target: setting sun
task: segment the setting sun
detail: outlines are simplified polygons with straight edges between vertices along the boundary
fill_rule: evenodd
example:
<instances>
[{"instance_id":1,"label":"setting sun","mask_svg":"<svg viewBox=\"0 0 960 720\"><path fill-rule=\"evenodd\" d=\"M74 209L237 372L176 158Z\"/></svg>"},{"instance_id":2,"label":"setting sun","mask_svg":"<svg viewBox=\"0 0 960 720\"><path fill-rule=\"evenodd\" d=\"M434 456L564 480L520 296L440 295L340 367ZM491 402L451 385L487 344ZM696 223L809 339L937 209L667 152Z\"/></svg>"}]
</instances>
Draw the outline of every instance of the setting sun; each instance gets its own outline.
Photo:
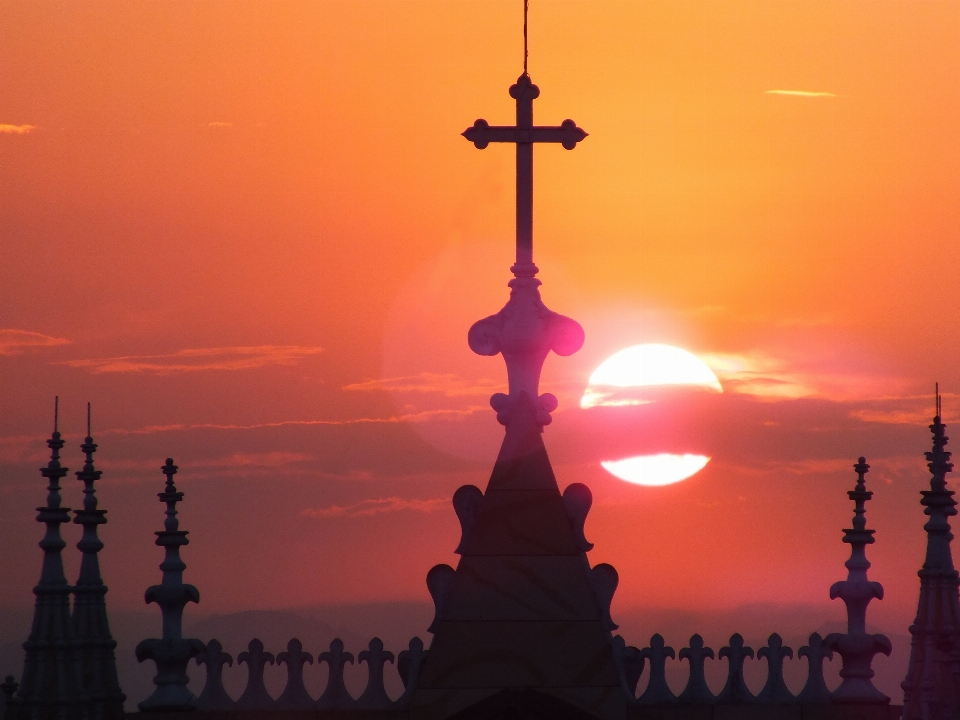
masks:
<instances>
[{"instance_id":1,"label":"setting sun","mask_svg":"<svg viewBox=\"0 0 960 720\"><path fill-rule=\"evenodd\" d=\"M625 389L666 385L699 386L722 393L722 388L716 375L704 362L688 351L665 344L650 343L632 346L615 353L598 366L589 379L588 386L581 400L581 407L632 405L645 403L635 393L623 392Z\"/></svg>"}]
</instances>

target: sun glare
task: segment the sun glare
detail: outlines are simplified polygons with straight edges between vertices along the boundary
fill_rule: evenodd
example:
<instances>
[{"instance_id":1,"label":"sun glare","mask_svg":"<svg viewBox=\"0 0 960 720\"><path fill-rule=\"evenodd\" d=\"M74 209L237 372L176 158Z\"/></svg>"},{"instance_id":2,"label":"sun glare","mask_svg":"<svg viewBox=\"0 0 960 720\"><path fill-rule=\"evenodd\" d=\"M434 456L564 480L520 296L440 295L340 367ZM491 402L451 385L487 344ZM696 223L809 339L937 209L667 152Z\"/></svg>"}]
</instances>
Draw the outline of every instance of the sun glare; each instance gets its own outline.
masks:
<instances>
[{"instance_id":1,"label":"sun glare","mask_svg":"<svg viewBox=\"0 0 960 720\"><path fill-rule=\"evenodd\" d=\"M692 454L665 454L637 456L614 461L605 461L601 463L602 467L619 479L635 484L649 486L662 486L672 484L687 479L704 468L711 458L707 456Z\"/></svg>"},{"instance_id":2,"label":"sun glare","mask_svg":"<svg viewBox=\"0 0 960 720\"><path fill-rule=\"evenodd\" d=\"M693 354L683 349L663 344L650 343L629 347L614 354L598 366L589 378L588 385L581 400L581 407L637 405L647 402L636 398L618 398L618 389L668 385L700 386L722 393L722 388L717 377L705 363Z\"/></svg>"}]
</instances>

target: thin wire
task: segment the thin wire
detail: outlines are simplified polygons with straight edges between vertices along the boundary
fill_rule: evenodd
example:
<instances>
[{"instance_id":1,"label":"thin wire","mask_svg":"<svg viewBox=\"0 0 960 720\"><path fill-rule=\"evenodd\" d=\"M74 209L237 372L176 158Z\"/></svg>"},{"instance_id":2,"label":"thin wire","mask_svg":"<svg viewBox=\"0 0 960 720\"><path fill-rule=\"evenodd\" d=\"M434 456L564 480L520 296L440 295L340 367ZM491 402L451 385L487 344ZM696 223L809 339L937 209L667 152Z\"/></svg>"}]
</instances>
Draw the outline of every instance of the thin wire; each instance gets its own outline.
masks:
<instances>
[{"instance_id":1,"label":"thin wire","mask_svg":"<svg viewBox=\"0 0 960 720\"><path fill-rule=\"evenodd\" d=\"M524 20L523 27L524 49L524 57L523 66L524 74L527 74L528 70L528 18L529 0L524 0Z\"/></svg>"}]
</instances>

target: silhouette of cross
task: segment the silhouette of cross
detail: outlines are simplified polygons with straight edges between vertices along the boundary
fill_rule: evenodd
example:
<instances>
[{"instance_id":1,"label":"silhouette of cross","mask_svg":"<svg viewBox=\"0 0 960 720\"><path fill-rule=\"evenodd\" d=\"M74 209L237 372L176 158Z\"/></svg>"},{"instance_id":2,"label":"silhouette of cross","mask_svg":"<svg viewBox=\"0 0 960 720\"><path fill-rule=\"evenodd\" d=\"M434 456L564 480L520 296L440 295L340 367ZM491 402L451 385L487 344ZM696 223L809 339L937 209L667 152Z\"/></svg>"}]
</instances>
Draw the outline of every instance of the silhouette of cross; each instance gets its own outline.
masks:
<instances>
[{"instance_id":1,"label":"silhouette of cross","mask_svg":"<svg viewBox=\"0 0 960 720\"><path fill-rule=\"evenodd\" d=\"M533 84L528 74L524 72L510 89L510 94L516 101L516 126L492 126L480 118L462 134L479 149L483 149L491 142L516 143L516 265L512 269L515 275L532 277L538 271L533 264L532 234L533 228L533 144L541 142L559 143L566 149L571 150L588 135L573 120L567 119L558 126L533 126L533 100L539 96L539 88Z\"/></svg>"}]
</instances>

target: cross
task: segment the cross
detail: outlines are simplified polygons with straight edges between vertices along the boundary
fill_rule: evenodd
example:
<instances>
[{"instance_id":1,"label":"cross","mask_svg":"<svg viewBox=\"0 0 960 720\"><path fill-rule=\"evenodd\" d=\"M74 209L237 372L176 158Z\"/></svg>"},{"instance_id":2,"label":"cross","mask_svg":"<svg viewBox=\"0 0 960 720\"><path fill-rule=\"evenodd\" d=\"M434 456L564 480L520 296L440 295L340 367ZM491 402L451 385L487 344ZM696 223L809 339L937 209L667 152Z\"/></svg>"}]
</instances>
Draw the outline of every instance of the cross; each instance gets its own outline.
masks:
<instances>
[{"instance_id":1,"label":"cross","mask_svg":"<svg viewBox=\"0 0 960 720\"><path fill-rule=\"evenodd\" d=\"M571 150L588 135L570 119L565 120L558 126L533 126L533 100L539 96L539 90L525 71L511 87L509 93L516 101L516 126L492 126L480 118L462 134L479 149L484 149L491 142L516 143L516 265L511 269L516 276L533 277L538 270L533 263L533 143L560 143L566 150Z\"/></svg>"}]
</instances>

